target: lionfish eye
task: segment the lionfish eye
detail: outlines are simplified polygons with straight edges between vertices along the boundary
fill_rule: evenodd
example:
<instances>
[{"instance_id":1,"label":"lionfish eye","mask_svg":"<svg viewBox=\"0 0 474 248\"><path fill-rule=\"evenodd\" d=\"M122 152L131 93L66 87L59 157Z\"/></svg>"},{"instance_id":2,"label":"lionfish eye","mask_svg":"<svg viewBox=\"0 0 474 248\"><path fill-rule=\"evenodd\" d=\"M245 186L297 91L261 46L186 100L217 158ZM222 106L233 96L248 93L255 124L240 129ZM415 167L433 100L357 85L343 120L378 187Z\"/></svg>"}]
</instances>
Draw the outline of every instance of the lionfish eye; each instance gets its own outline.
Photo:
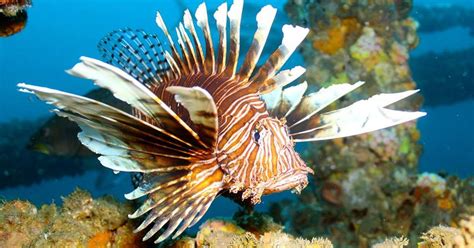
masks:
<instances>
[{"instance_id":1,"label":"lionfish eye","mask_svg":"<svg viewBox=\"0 0 474 248\"><path fill-rule=\"evenodd\" d=\"M254 141L258 143L258 142L260 138L260 134L258 130L254 130L254 131L253 135Z\"/></svg>"}]
</instances>

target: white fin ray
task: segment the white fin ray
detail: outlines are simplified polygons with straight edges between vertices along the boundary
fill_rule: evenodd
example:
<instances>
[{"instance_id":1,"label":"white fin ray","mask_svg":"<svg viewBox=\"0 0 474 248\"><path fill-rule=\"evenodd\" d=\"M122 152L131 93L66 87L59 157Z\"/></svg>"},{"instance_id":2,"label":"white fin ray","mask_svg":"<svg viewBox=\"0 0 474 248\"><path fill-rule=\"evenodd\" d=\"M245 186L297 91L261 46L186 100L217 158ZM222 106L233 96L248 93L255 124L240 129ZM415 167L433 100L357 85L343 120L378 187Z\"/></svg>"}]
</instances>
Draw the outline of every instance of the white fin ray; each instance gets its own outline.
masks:
<instances>
[{"instance_id":1,"label":"white fin ray","mask_svg":"<svg viewBox=\"0 0 474 248\"><path fill-rule=\"evenodd\" d=\"M35 94L41 99L57 107L56 113L62 117L66 117L80 125L82 132L78 135L81 143L96 153L102 155L100 159L103 165L115 171L129 171L142 172L179 170L187 167L190 158L196 155L192 151L192 145L184 142L160 129L137 118L112 107L91 99L46 88L23 84L19 84L20 90Z\"/></svg>"},{"instance_id":2,"label":"white fin ray","mask_svg":"<svg viewBox=\"0 0 474 248\"><path fill-rule=\"evenodd\" d=\"M316 92L308 95L304 96L302 100L293 113L294 114L289 115L287 119L290 129L295 126L303 122L318 113L329 105L337 100L343 96L354 90L364 84L363 80L353 84L340 84L332 85L326 88L323 88Z\"/></svg>"},{"instance_id":3,"label":"white fin ray","mask_svg":"<svg viewBox=\"0 0 474 248\"><path fill-rule=\"evenodd\" d=\"M81 57L82 62L75 65L68 73L75 76L91 80L100 87L108 89L113 92L115 97L129 104L133 107L152 119L156 123L160 123L172 130L181 130L190 134L198 143L202 143L197 133L190 128L175 112L145 86L123 71L115 67L95 59L85 57ZM176 135L181 135L178 131Z\"/></svg>"},{"instance_id":4,"label":"white fin ray","mask_svg":"<svg viewBox=\"0 0 474 248\"><path fill-rule=\"evenodd\" d=\"M204 63L205 65L205 60L204 55L200 41L195 29L192 17L190 12L187 8L184 13L183 19L185 28L190 32L193 39L194 44L196 47L196 53L197 51L196 58L198 67L200 70L203 69Z\"/></svg>"},{"instance_id":5,"label":"white fin ray","mask_svg":"<svg viewBox=\"0 0 474 248\"><path fill-rule=\"evenodd\" d=\"M199 62L196 56L196 53L194 48L186 31L185 30L184 26L181 22L179 25L179 30L183 38L186 45L189 50L189 54L192 65L190 65L191 70L195 71L193 72L198 72L200 68L199 66Z\"/></svg>"},{"instance_id":6,"label":"white fin ray","mask_svg":"<svg viewBox=\"0 0 474 248\"><path fill-rule=\"evenodd\" d=\"M227 66L226 69L226 75L234 76L236 71L240 50L240 29L241 19L243 7L243 0L234 0L234 1L228 12L228 16L230 24L230 47Z\"/></svg>"},{"instance_id":7,"label":"white fin ray","mask_svg":"<svg viewBox=\"0 0 474 248\"><path fill-rule=\"evenodd\" d=\"M178 25L175 29L177 37L178 44L181 50L182 54L181 58L182 58L181 62L182 60L183 69L185 72L186 73L191 73L193 70L193 66L194 68L193 62L190 60L192 59L190 56L187 46L186 46L184 38L183 38Z\"/></svg>"},{"instance_id":8,"label":"white fin ray","mask_svg":"<svg viewBox=\"0 0 474 248\"><path fill-rule=\"evenodd\" d=\"M265 63L258 71L249 81L256 82L264 82L269 79L273 77L276 73L284 64L304 39L308 33L310 29L297 26L288 25L284 25L282 29L283 34L283 38L282 43L279 47L268 59Z\"/></svg>"},{"instance_id":9,"label":"white fin ray","mask_svg":"<svg viewBox=\"0 0 474 248\"><path fill-rule=\"evenodd\" d=\"M259 59L265 45L267 39L274 19L277 11L276 9L270 5L266 5L261 9L256 18L257 22L257 31L255 32L253 41L251 46L248 51L244 61L241 67L238 75L239 75L240 80L244 80L248 79L251 75Z\"/></svg>"},{"instance_id":10,"label":"white fin ray","mask_svg":"<svg viewBox=\"0 0 474 248\"><path fill-rule=\"evenodd\" d=\"M206 49L205 64L204 69L205 67L205 72L210 73L215 73L216 68L215 67L215 57L212 38L209 25L208 18L207 8L205 2L202 2L198 7L196 11L195 16L197 20L197 25L202 29L204 36L206 44Z\"/></svg>"},{"instance_id":11,"label":"white fin ray","mask_svg":"<svg viewBox=\"0 0 474 248\"><path fill-rule=\"evenodd\" d=\"M332 139L346 137L374 131L393 126L419 118L427 114L423 112L414 112L393 110L384 108L388 103L393 103L394 99L402 100L402 96L408 96L414 93L412 91L392 94L383 94L387 100L382 100L381 95L377 95L367 100L361 100L347 107L337 110L322 114L320 117L320 125L311 130L298 133L289 134L295 139L295 142L316 141Z\"/></svg>"},{"instance_id":12,"label":"white fin ray","mask_svg":"<svg viewBox=\"0 0 474 248\"><path fill-rule=\"evenodd\" d=\"M176 48L174 44L174 42L172 38L160 13L161 12L157 12L156 17L156 23L159 28L160 28L168 39L169 44L173 54L175 61L180 69L183 67L182 62L177 49Z\"/></svg>"},{"instance_id":13,"label":"white fin ray","mask_svg":"<svg viewBox=\"0 0 474 248\"><path fill-rule=\"evenodd\" d=\"M280 88L268 94L262 96L262 98L266 104L266 108L270 115L280 118L285 117L293 111L300 102L307 88L307 81L303 82L303 83L283 89Z\"/></svg>"},{"instance_id":14,"label":"white fin ray","mask_svg":"<svg viewBox=\"0 0 474 248\"><path fill-rule=\"evenodd\" d=\"M214 14L214 17L216 21L219 34L219 41L217 61L217 73L219 73L225 70L226 64L227 42L227 32L226 28L227 24L227 11L228 11L226 2L225 2L219 6L217 10Z\"/></svg>"}]
</instances>

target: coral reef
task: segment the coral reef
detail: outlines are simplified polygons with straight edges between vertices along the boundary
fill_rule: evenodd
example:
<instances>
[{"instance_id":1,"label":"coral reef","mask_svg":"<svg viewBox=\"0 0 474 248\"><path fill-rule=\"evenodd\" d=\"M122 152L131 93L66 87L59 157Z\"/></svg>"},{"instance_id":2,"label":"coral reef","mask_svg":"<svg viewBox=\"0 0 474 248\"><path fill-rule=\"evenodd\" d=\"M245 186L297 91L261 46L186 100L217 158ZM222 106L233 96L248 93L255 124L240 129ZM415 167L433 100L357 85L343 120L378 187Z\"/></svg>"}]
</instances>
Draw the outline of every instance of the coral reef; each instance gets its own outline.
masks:
<instances>
[{"instance_id":1,"label":"coral reef","mask_svg":"<svg viewBox=\"0 0 474 248\"><path fill-rule=\"evenodd\" d=\"M422 147L418 142L421 136L414 122L371 133L318 144L309 144L301 154L315 172L312 184L294 201L284 201L273 204L270 211L276 221L283 224L289 233L306 238L326 236L338 247L369 247L388 237L408 237L412 246L417 243L420 234L435 225L456 223L462 214L473 214L473 203L469 196L474 193L473 179L462 180L458 178L427 174L418 175L418 160ZM312 27L309 36L301 50L308 68L306 77L314 90L330 84L352 82L360 80L366 81L365 87L342 99L340 105L345 106L354 101L368 96L376 92L395 92L416 88L408 63L410 50L418 45L417 27L419 23L409 16L412 5L411 1L332 1L290 0L285 7L289 15L296 23ZM414 97L402 107L413 110L419 108L422 102L421 97ZM384 242L397 247L403 247L404 240L392 239Z\"/></svg>"},{"instance_id":2,"label":"coral reef","mask_svg":"<svg viewBox=\"0 0 474 248\"><path fill-rule=\"evenodd\" d=\"M0 247L111 247L144 247L139 235L133 234L133 224L128 220L127 215L131 210L131 206L120 204L111 198L106 197L95 200L86 191L77 190L70 195L64 198L62 207L58 207L54 204L43 206L39 209L28 202L19 200L3 203L0 207Z\"/></svg>"},{"instance_id":3,"label":"coral reef","mask_svg":"<svg viewBox=\"0 0 474 248\"><path fill-rule=\"evenodd\" d=\"M26 201L16 200L0 204L0 247L92 247L96 248L105 247L155 247L156 245L151 242L146 243L142 241L142 233L135 234L133 230L136 223L127 218L127 214L132 211L132 206L118 202L109 197L93 199L88 192L78 189L63 199L63 204L59 207L54 204L43 205L40 209ZM168 240L160 247L302 247L332 247L331 242L325 239L303 240L281 232L282 227L274 223L271 217L256 213L247 215L240 211L235 217L242 222L220 219L209 220L202 225L195 238L184 236L177 240ZM245 225L248 229L241 227Z\"/></svg>"},{"instance_id":4,"label":"coral reef","mask_svg":"<svg viewBox=\"0 0 474 248\"><path fill-rule=\"evenodd\" d=\"M466 217L461 220L456 227L437 226L432 228L427 232L422 235L421 240L422 240L418 245L419 248L436 248L447 247L466 248L474 246L474 216L469 216L471 217Z\"/></svg>"},{"instance_id":5,"label":"coral reef","mask_svg":"<svg viewBox=\"0 0 474 248\"><path fill-rule=\"evenodd\" d=\"M118 202L110 197L105 197L93 199L88 192L78 189L63 199L63 203L60 207L53 204L43 206L39 208L26 201L17 200L0 203L0 247L128 247L156 247L152 242L142 242L142 236L145 232L133 233L134 227L138 224L127 218L127 214L131 211L132 206ZM209 247L293 247L332 248L333 244L328 238L315 238L303 239L289 234L268 215L246 210L240 210L234 215L233 220L218 218L210 219L200 226L198 232L192 237L188 234L184 234L176 240L168 239L157 247L192 248ZM419 247L472 247L474 240L474 215L462 217L459 221L452 222L450 227L433 224L434 228L421 230L420 234L424 232L419 243ZM372 247L377 248L400 248L408 246L409 242L405 237L399 238L389 238L384 241L374 243ZM340 235L341 239L351 238L350 235L344 236ZM315 218L311 214L300 218ZM364 223L358 228L364 228L368 223ZM414 245L417 241L410 241L410 245ZM335 244L340 243L339 239ZM473 200L469 198L464 200Z\"/></svg>"},{"instance_id":6,"label":"coral reef","mask_svg":"<svg viewBox=\"0 0 474 248\"><path fill-rule=\"evenodd\" d=\"M472 196L474 192L474 178L464 180L454 177L442 178L437 175L422 173L417 180L411 180L410 184L403 186L404 182L394 185L384 184L397 179L384 179L373 174L372 170L364 170L360 169L352 171L350 176L339 184L341 193L337 202L327 199L324 195L325 186L310 185L308 190L303 191L298 201L283 201L272 206L270 212L277 222L284 223L287 232L301 237L327 236L337 246L346 247L359 246L366 247L374 244L384 237L397 236L404 236L409 238L411 244L416 244L420 234L426 231L429 227L441 224L448 226L458 222L464 214L474 215L474 200ZM386 192L391 192L391 198L385 196ZM373 191L367 190L368 188L377 190Z\"/></svg>"}]
</instances>

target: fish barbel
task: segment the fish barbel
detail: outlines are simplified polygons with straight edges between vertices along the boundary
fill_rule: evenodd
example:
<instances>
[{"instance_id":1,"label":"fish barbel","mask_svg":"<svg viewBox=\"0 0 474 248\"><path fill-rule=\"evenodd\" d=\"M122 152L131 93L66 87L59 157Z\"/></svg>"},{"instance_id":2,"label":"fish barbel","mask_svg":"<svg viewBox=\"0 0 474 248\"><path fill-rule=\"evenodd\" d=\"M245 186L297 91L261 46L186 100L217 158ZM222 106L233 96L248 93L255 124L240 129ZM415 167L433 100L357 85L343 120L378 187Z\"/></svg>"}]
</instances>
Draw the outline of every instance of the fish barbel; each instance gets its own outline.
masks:
<instances>
[{"instance_id":1,"label":"fish barbel","mask_svg":"<svg viewBox=\"0 0 474 248\"><path fill-rule=\"evenodd\" d=\"M19 83L20 90L35 94L41 99L55 106L55 113L76 122L82 130L78 137L81 143L97 154L102 165L116 172L137 172L143 175L137 188L124 196L130 200L147 196L142 205L128 217L135 218L148 214L136 231L151 227L143 239L147 240L165 227L155 242L159 243L173 234L173 239L201 219L217 195L226 192L235 193L254 204L260 203L262 195L288 190L300 191L308 184L307 173L313 173L294 149L295 143L340 138L377 130L419 118L426 113L392 110L384 107L418 92L410 91L392 94L380 94L335 111L323 112L325 107L364 83L338 84L307 95L307 82L287 87L306 71L302 66L279 71L308 33L310 29L284 24L282 43L261 67L256 68L277 10L268 4L256 16L257 28L251 45L239 68L240 44L240 27L243 5L243 0L235 0L230 8L224 2L215 12L219 41L213 44L205 3L200 4L195 14L197 27L202 30L204 39L200 41L190 11L186 10L182 21L176 29L177 43L171 36L159 12L156 17L156 23L168 39L169 49L164 49L156 36L140 30L125 29L112 32L100 42L99 47L107 63L86 56L67 73L90 80L100 87L110 90L116 98L129 104L134 112L130 114L96 100L47 88Z\"/></svg>"}]
</instances>

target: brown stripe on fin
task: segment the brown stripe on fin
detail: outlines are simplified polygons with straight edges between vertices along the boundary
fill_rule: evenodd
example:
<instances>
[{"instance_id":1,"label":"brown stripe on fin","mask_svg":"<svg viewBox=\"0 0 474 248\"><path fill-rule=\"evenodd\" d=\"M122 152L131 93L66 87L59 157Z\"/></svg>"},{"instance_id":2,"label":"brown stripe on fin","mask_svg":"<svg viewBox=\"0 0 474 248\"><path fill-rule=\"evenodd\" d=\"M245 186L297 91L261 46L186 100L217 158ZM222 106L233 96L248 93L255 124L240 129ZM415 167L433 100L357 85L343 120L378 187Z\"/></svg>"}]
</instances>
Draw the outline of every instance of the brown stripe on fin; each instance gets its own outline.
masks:
<instances>
[{"instance_id":1,"label":"brown stripe on fin","mask_svg":"<svg viewBox=\"0 0 474 248\"><path fill-rule=\"evenodd\" d=\"M166 89L171 93L174 94L176 102L180 104L187 109L192 122L196 125L196 132L209 148L214 148L216 144L218 132L218 123L217 108L211 95L205 90L199 87L191 87L171 86Z\"/></svg>"},{"instance_id":2,"label":"brown stripe on fin","mask_svg":"<svg viewBox=\"0 0 474 248\"><path fill-rule=\"evenodd\" d=\"M238 74L240 79L243 80L248 79L251 75L259 59L264 47L269 33L274 19L276 14L276 9L270 5L266 5L268 6L263 7L257 15L257 30L254 35L254 38L243 63Z\"/></svg>"},{"instance_id":3,"label":"brown stripe on fin","mask_svg":"<svg viewBox=\"0 0 474 248\"><path fill-rule=\"evenodd\" d=\"M147 213L149 214L135 232L143 231L154 222L153 226L147 232L142 240L147 240L154 236L158 231L168 224L164 231L154 242L157 243L162 241L170 236L174 233L174 237L178 236L192 223L199 220L207 210L209 206L222 189L223 185L222 179L223 173L217 164L215 160L194 164L191 170L182 173L178 176L172 174L168 175L152 175L146 176L142 185L148 193L148 199L132 214L128 216L131 218L137 218ZM168 185L169 179L177 182ZM147 193L139 192L139 196L143 196ZM156 186L160 190L153 190Z\"/></svg>"},{"instance_id":4,"label":"brown stripe on fin","mask_svg":"<svg viewBox=\"0 0 474 248\"><path fill-rule=\"evenodd\" d=\"M226 75L233 77L235 74L239 56L240 48L240 26L243 7L243 0L234 0L234 1L230 8L228 12L228 16L230 24L230 47L229 54L227 62L226 71L225 70Z\"/></svg>"},{"instance_id":5,"label":"brown stripe on fin","mask_svg":"<svg viewBox=\"0 0 474 248\"><path fill-rule=\"evenodd\" d=\"M180 47L182 55L181 58L182 63L184 72L187 74L188 74L192 73L194 65L193 65L189 54L188 49L184 42L184 40L179 29L179 24L178 27L175 28L177 37L178 44Z\"/></svg>"},{"instance_id":6,"label":"brown stripe on fin","mask_svg":"<svg viewBox=\"0 0 474 248\"><path fill-rule=\"evenodd\" d=\"M170 47L171 47L173 58L178 66L178 68L182 69L184 67L183 63L180 58L178 51L175 46L172 38L168 31L168 30L165 23L162 18L160 12L157 12L156 17L156 23L159 28L163 31L165 35L168 39Z\"/></svg>"},{"instance_id":7,"label":"brown stripe on fin","mask_svg":"<svg viewBox=\"0 0 474 248\"><path fill-rule=\"evenodd\" d=\"M260 89L258 90L260 94L264 94L269 93L279 87L283 87L292 82L298 78L303 74L305 73L306 69L300 66L297 66L291 69L285 70L284 70L280 72L272 78L256 86Z\"/></svg>"},{"instance_id":8,"label":"brown stripe on fin","mask_svg":"<svg viewBox=\"0 0 474 248\"><path fill-rule=\"evenodd\" d=\"M176 135L198 146L204 146L197 133L193 130L166 104L160 99L149 89L121 70L98 60L85 57L81 57L82 62L75 65L68 73L75 76L87 79L93 80L95 84L101 87L106 88L113 92L115 97L131 105L132 107L151 119L153 124L160 125Z\"/></svg>"},{"instance_id":9,"label":"brown stripe on fin","mask_svg":"<svg viewBox=\"0 0 474 248\"><path fill-rule=\"evenodd\" d=\"M259 70L249 81L256 82L264 82L269 79L273 77L276 73L280 69L295 50L304 39L308 33L309 29L297 26L288 25L284 25L282 29L283 33L283 38L282 43L279 47L269 58L265 63Z\"/></svg>"},{"instance_id":10,"label":"brown stripe on fin","mask_svg":"<svg viewBox=\"0 0 474 248\"><path fill-rule=\"evenodd\" d=\"M123 70L135 78L143 84L148 85L159 84L168 79L168 73L169 67L164 56L164 51L161 43L156 34L152 34L148 33L143 30L133 30L128 28L112 31L99 41L98 48L104 61Z\"/></svg>"},{"instance_id":11,"label":"brown stripe on fin","mask_svg":"<svg viewBox=\"0 0 474 248\"><path fill-rule=\"evenodd\" d=\"M186 31L185 30L184 26L181 22L179 25L179 31L181 34L182 38L183 38L187 48L188 48L188 54L190 58L191 64L190 68L192 72L196 73L199 72L198 60L196 56L195 50Z\"/></svg>"},{"instance_id":12,"label":"brown stripe on fin","mask_svg":"<svg viewBox=\"0 0 474 248\"><path fill-rule=\"evenodd\" d=\"M215 18L219 34L219 40L217 60L217 73L219 73L225 70L226 64L227 42L226 29L227 21L227 3L225 2L219 6L217 10L214 14L214 18Z\"/></svg>"},{"instance_id":13,"label":"brown stripe on fin","mask_svg":"<svg viewBox=\"0 0 474 248\"><path fill-rule=\"evenodd\" d=\"M197 25L202 29L204 36L206 44L206 49L205 64L204 69L205 67L205 72L211 74L215 73L216 70L215 65L215 57L213 45L212 38L209 26L207 8L205 2L204 2L200 4L195 13L195 16L197 20Z\"/></svg>"},{"instance_id":14,"label":"brown stripe on fin","mask_svg":"<svg viewBox=\"0 0 474 248\"><path fill-rule=\"evenodd\" d=\"M129 171L144 172L161 171L165 172L190 168L191 160L196 159L200 153L194 151L194 146L186 143L158 128L112 107L90 99L50 89L20 84L19 87L35 94L42 99L60 108L55 111L61 116L67 117L73 121L77 122L83 131L79 136L82 143L94 152L103 155L100 159L103 165L115 171Z\"/></svg>"},{"instance_id":15,"label":"brown stripe on fin","mask_svg":"<svg viewBox=\"0 0 474 248\"><path fill-rule=\"evenodd\" d=\"M286 117L289 114L297 107L301 100L307 88L307 81L303 82L303 83L290 87L281 90L281 88L270 93L265 95L262 95L262 99L265 101L268 112L273 116L280 118Z\"/></svg>"},{"instance_id":16,"label":"brown stripe on fin","mask_svg":"<svg viewBox=\"0 0 474 248\"><path fill-rule=\"evenodd\" d=\"M196 47L196 56L197 64L196 64L199 71L204 70L204 68L205 60L204 55L200 41L195 29L192 17L189 10L187 8L184 13L183 19L185 28L191 33L195 47Z\"/></svg>"}]
</instances>

